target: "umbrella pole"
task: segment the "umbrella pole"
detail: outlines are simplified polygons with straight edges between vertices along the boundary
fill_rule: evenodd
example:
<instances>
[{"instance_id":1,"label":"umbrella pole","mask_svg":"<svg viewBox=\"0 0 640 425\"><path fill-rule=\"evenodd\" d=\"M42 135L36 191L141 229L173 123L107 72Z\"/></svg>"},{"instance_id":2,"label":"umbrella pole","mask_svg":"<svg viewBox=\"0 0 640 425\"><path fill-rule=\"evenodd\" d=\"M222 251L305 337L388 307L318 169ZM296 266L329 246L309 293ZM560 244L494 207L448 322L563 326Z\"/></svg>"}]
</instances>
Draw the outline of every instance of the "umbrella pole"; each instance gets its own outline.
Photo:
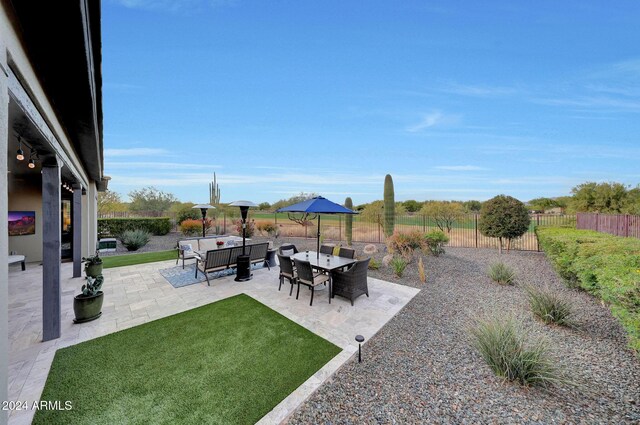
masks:
<instances>
[{"instance_id":1,"label":"umbrella pole","mask_svg":"<svg viewBox=\"0 0 640 425\"><path fill-rule=\"evenodd\" d=\"M317 240L317 259L319 259L320 241L320 234L321 236L320 227L320 214L318 214L318 221Z\"/></svg>"}]
</instances>

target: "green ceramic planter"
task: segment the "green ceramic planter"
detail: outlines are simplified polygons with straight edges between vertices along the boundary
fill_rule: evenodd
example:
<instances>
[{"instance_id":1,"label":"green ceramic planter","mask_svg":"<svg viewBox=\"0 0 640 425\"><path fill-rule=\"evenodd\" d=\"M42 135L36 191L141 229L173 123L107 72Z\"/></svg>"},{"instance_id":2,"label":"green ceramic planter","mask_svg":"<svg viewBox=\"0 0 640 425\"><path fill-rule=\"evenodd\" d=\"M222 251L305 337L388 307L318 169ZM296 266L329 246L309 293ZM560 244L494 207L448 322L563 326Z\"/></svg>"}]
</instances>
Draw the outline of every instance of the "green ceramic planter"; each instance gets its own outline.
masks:
<instances>
[{"instance_id":1,"label":"green ceramic planter","mask_svg":"<svg viewBox=\"0 0 640 425\"><path fill-rule=\"evenodd\" d=\"M75 316L74 323L82 323L94 320L101 316L101 310L103 303L103 292L99 291L96 295L87 297L80 295L74 297L74 310Z\"/></svg>"},{"instance_id":2,"label":"green ceramic planter","mask_svg":"<svg viewBox=\"0 0 640 425\"><path fill-rule=\"evenodd\" d=\"M85 268L85 272L87 276L96 277L100 275L102 275L103 266L102 262L98 264L86 265Z\"/></svg>"}]
</instances>

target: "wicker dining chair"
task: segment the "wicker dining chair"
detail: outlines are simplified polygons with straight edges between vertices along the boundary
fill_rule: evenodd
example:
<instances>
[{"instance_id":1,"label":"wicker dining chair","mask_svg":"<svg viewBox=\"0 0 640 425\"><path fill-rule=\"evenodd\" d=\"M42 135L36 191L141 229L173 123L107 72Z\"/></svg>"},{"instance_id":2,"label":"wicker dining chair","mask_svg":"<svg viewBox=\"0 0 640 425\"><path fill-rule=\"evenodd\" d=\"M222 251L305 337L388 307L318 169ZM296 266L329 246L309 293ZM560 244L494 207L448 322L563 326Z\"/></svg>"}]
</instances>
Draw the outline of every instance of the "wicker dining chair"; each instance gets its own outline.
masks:
<instances>
[{"instance_id":1,"label":"wicker dining chair","mask_svg":"<svg viewBox=\"0 0 640 425\"><path fill-rule=\"evenodd\" d=\"M334 246L330 245L324 245L324 244L320 246L320 254L327 254L331 255L333 254Z\"/></svg>"},{"instance_id":2,"label":"wicker dining chair","mask_svg":"<svg viewBox=\"0 0 640 425\"><path fill-rule=\"evenodd\" d=\"M354 306L354 300L361 295L364 294L369 297L368 291L367 278L368 266L370 258L358 261L346 271L334 271L332 275L332 298L337 295L347 298L351 301L351 305Z\"/></svg>"},{"instance_id":3,"label":"wicker dining chair","mask_svg":"<svg viewBox=\"0 0 640 425\"><path fill-rule=\"evenodd\" d=\"M299 252L297 248L294 244L287 244L279 247L277 253L280 255L286 256L290 256Z\"/></svg>"},{"instance_id":4,"label":"wicker dining chair","mask_svg":"<svg viewBox=\"0 0 640 425\"><path fill-rule=\"evenodd\" d=\"M292 260L289 257L277 254L280 266L280 271L279 278L280 282L279 287L279 292L283 283L285 278L288 279L291 285L290 292L290 297L292 294L293 288L297 281L297 273L294 268Z\"/></svg>"},{"instance_id":5,"label":"wicker dining chair","mask_svg":"<svg viewBox=\"0 0 640 425\"><path fill-rule=\"evenodd\" d=\"M347 258L351 259L355 259L355 255L356 253L355 249L349 248L340 247L339 253L339 257Z\"/></svg>"},{"instance_id":6,"label":"wicker dining chair","mask_svg":"<svg viewBox=\"0 0 640 425\"><path fill-rule=\"evenodd\" d=\"M294 258L294 262L297 273L297 286L298 284L296 299L298 299L300 290L300 284L308 286L311 290L311 295L310 306L312 306L315 290L313 289L317 286L327 282L330 278L328 275L320 273L314 273L309 261L299 260Z\"/></svg>"}]
</instances>

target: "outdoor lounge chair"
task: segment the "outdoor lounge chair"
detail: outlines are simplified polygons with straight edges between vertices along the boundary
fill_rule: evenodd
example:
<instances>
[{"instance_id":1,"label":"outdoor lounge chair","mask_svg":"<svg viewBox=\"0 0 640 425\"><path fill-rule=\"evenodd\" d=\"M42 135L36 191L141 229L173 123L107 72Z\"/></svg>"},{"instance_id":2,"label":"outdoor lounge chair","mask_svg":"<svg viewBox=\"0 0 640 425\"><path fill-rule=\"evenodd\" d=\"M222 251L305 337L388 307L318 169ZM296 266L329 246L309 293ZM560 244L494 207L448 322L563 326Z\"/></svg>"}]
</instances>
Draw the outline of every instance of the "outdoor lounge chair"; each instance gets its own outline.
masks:
<instances>
[{"instance_id":1,"label":"outdoor lounge chair","mask_svg":"<svg viewBox=\"0 0 640 425\"><path fill-rule=\"evenodd\" d=\"M290 296L292 295L293 287L296 283L297 279L297 274L294 268L293 263L289 257L278 254L278 258L280 266L280 270L279 279L280 282L279 287L279 292L280 290L285 278L288 279L291 285L290 292Z\"/></svg>"},{"instance_id":2,"label":"outdoor lounge chair","mask_svg":"<svg viewBox=\"0 0 640 425\"><path fill-rule=\"evenodd\" d=\"M230 255L232 251L231 249L223 249L221 250L211 250L206 253L204 260L198 259L196 265L195 277L197 278L199 270L203 272L206 278L209 287L210 283L208 275L211 272L224 270L229 267Z\"/></svg>"},{"instance_id":3,"label":"outdoor lounge chair","mask_svg":"<svg viewBox=\"0 0 640 425\"><path fill-rule=\"evenodd\" d=\"M298 276L297 281L298 286L297 291L296 299L298 299L300 290L300 284L308 286L311 290L311 295L310 306L312 305L314 296L314 288L319 285L327 282L330 278L328 275L320 273L314 273L312 269L309 261L294 259L294 262Z\"/></svg>"},{"instance_id":4,"label":"outdoor lounge chair","mask_svg":"<svg viewBox=\"0 0 640 425\"><path fill-rule=\"evenodd\" d=\"M339 254L339 256L344 258L355 259L355 249L350 248L346 248L340 247Z\"/></svg>"},{"instance_id":5,"label":"outdoor lounge chair","mask_svg":"<svg viewBox=\"0 0 640 425\"><path fill-rule=\"evenodd\" d=\"M347 298L351 301L351 305L354 306L354 300L361 295L366 294L369 298L367 282L367 274L370 258L358 261L347 270L345 271L335 271L332 275L332 296L337 295Z\"/></svg>"}]
</instances>

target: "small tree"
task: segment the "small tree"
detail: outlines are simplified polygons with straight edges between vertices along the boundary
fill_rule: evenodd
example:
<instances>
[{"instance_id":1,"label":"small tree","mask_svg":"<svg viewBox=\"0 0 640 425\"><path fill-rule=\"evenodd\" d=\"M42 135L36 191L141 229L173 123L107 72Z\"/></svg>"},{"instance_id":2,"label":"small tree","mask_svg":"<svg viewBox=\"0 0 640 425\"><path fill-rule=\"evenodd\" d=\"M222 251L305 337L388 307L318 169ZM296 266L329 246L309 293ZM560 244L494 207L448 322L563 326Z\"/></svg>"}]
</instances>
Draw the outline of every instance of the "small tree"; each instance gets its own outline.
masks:
<instances>
[{"instance_id":1,"label":"small tree","mask_svg":"<svg viewBox=\"0 0 640 425\"><path fill-rule=\"evenodd\" d=\"M176 197L171 193L163 192L151 186L137 190L133 190L128 194L131 201L129 207L130 211L153 211L159 213L161 213L169 209L173 203L177 201Z\"/></svg>"},{"instance_id":2,"label":"small tree","mask_svg":"<svg viewBox=\"0 0 640 425\"><path fill-rule=\"evenodd\" d=\"M127 205L122 202L120 195L116 192L108 190L102 192L98 192L98 197L97 201L98 209L98 213L101 214L115 212L120 212L127 211Z\"/></svg>"},{"instance_id":3,"label":"small tree","mask_svg":"<svg viewBox=\"0 0 640 425\"><path fill-rule=\"evenodd\" d=\"M482 235L489 237L494 237L499 239L499 250L502 254L502 240L507 239L508 243L507 248L509 251L512 239L522 236L528 230L530 219L527 209L522 202L512 197L504 195L498 195L484 203L480 212L479 229Z\"/></svg>"},{"instance_id":4,"label":"small tree","mask_svg":"<svg viewBox=\"0 0 640 425\"><path fill-rule=\"evenodd\" d=\"M420 214L433 219L440 230L444 232L450 233L452 228L456 221L460 219L464 213L464 209L461 203L457 202L439 201L428 201L420 211Z\"/></svg>"},{"instance_id":5,"label":"small tree","mask_svg":"<svg viewBox=\"0 0 640 425\"><path fill-rule=\"evenodd\" d=\"M360 215L360 219L365 222L374 223L378 225L379 230L383 228L384 224L384 216L383 201L377 200L379 201L374 201L366 205L361 211Z\"/></svg>"},{"instance_id":6,"label":"small tree","mask_svg":"<svg viewBox=\"0 0 640 425\"><path fill-rule=\"evenodd\" d=\"M402 203L402 204L407 212L412 213L419 211L423 204L415 200L407 200Z\"/></svg>"}]
</instances>

